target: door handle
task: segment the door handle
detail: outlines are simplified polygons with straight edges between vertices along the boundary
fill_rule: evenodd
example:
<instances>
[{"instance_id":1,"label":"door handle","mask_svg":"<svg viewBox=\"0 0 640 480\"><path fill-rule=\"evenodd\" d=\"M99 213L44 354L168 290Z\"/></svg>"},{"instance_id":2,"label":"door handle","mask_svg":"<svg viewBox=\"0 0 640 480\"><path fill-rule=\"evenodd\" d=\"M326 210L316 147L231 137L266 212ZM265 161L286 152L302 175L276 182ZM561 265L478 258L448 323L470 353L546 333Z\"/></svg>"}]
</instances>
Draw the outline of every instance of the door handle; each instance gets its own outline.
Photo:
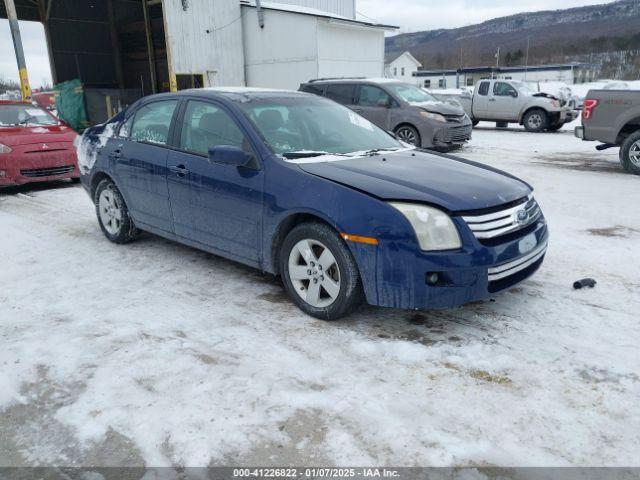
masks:
<instances>
[{"instance_id":1,"label":"door handle","mask_svg":"<svg viewBox=\"0 0 640 480\"><path fill-rule=\"evenodd\" d=\"M491 102L495 102L496 101L495 98L490 98L489 101Z\"/></svg>"},{"instance_id":2,"label":"door handle","mask_svg":"<svg viewBox=\"0 0 640 480\"><path fill-rule=\"evenodd\" d=\"M109 154L109 158L113 159L114 160L119 160L122 156L122 150L120 149L115 149Z\"/></svg>"},{"instance_id":3,"label":"door handle","mask_svg":"<svg viewBox=\"0 0 640 480\"><path fill-rule=\"evenodd\" d=\"M169 170L173 173L175 173L178 177L182 178L188 174L189 170L183 165L176 165L178 166L173 166L169 167Z\"/></svg>"}]
</instances>

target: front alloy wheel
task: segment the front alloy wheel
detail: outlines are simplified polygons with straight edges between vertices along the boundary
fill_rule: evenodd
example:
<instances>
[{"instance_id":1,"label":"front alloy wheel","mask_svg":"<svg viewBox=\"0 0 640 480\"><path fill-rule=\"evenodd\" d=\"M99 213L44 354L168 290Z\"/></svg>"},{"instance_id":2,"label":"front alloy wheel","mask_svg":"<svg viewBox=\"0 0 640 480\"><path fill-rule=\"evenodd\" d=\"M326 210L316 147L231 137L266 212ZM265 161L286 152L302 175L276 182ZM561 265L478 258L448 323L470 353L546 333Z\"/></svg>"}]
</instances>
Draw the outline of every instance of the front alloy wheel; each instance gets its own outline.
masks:
<instances>
[{"instance_id":1,"label":"front alloy wheel","mask_svg":"<svg viewBox=\"0 0 640 480\"><path fill-rule=\"evenodd\" d=\"M297 294L306 302L316 308L325 308L334 303L340 293L340 271L334 256L328 248L320 242L312 239L304 239L297 243L291 251L289 258L289 276L295 288Z\"/></svg>"},{"instance_id":2,"label":"front alloy wheel","mask_svg":"<svg viewBox=\"0 0 640 480\"><path fill-rule=\"evenodd\" d=\"M417 130L410 126L406 125L398 128L395 133L398 139L403 142L417 147L421 147L421 141L420 136Z\"/></svg>"},{"instance_id":3,"label":"front alloy wheel","mask_svg":"<svg viewBox=\"0 0 640 480\"><path fill-rule=\"evenodd\" d=\"M325 320L335 320L347 315L361 304L363 296L359 272L354 259L344 241L332 228L325 224L313 222L299 225L289 233L282 244L280 256L280 269L285 289L297 306L307 314Z\"/></svg>"}]
</instances>

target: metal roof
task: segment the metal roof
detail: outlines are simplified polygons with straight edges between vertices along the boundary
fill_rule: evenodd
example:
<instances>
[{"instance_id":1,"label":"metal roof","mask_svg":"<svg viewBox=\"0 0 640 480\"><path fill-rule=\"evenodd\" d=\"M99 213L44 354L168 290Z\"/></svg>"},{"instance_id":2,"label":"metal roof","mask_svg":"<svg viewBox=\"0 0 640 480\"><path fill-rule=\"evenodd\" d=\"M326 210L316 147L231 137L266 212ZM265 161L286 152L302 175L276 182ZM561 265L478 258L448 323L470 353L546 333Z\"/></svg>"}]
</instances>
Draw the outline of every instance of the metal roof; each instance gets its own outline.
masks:
<instances>
[{"instance_id":1,"label":"metal roof","mask_svg":"<svg viewBox=\"0 0 640 480\"><path fill-rule=\"evenodd\" d=\"M375 28L380 28L390 30L396 30L400 27L391 25L368 22L352 19L328 12L311 8L288 4L284 4L268 2L261 2L261 9L266 10L282 11L285 12L311 16L333 20L351 24L365 26ZM240 2L241 6L246 7L257 8L254 0L241 0Z\"/></svg>"}]
</instances>

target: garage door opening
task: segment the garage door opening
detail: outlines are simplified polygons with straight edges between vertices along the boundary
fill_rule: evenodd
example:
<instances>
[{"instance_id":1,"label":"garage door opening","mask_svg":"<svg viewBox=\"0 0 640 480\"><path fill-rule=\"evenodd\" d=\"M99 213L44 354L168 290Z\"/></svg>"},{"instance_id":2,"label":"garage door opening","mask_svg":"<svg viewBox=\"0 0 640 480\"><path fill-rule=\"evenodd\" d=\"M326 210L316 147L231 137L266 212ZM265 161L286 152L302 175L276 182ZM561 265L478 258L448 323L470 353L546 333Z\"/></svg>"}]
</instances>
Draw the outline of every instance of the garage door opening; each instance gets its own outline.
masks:
<instances>
[{"instance_id":1,"label":"garage door opening","mask_svg":"<svg viewBox=\"0 0 640 480\"><path fill-rule=\"evenodd\" d=\"M162 0L14 0L19 20L40 21L44 26L53 80L56 84L79 78L84 87L87 112L90 123L100 123L142 96L170 90ZM4 2L0 1L0 18L6 18Z\"/></svg>"}]
</instances>

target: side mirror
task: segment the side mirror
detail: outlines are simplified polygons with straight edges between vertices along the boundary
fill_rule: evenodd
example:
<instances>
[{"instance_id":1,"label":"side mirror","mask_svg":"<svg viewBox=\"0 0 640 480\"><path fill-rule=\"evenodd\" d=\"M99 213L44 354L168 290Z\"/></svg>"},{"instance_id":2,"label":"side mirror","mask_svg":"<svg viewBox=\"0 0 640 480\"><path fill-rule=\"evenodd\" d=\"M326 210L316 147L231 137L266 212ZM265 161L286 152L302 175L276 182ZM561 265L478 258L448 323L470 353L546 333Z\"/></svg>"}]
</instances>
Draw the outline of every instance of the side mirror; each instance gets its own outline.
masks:
<instances>
[{"instance_id":1,"label":"side mirror","mask_svg":"<svg viewBox=\"0 0 640 480\"><path fill-rule=\"evenodd\" d=\"M518 96L518 95L517 91L513 90L512 91L511 89L510 94L513 98L517 98Z\"/></svg>"},{"instance_id":2,"label":"side mirror","mask_svg":"<svg viewBox=\"0 0 640 480\"><path fill-rule=\"evenodd\" d=\"M252 156L244 151L239 147L227 145L221 145L209 148L209 162L223 164L239 167L247 166L252 160Z\"/></svg>"}]
</instances>

